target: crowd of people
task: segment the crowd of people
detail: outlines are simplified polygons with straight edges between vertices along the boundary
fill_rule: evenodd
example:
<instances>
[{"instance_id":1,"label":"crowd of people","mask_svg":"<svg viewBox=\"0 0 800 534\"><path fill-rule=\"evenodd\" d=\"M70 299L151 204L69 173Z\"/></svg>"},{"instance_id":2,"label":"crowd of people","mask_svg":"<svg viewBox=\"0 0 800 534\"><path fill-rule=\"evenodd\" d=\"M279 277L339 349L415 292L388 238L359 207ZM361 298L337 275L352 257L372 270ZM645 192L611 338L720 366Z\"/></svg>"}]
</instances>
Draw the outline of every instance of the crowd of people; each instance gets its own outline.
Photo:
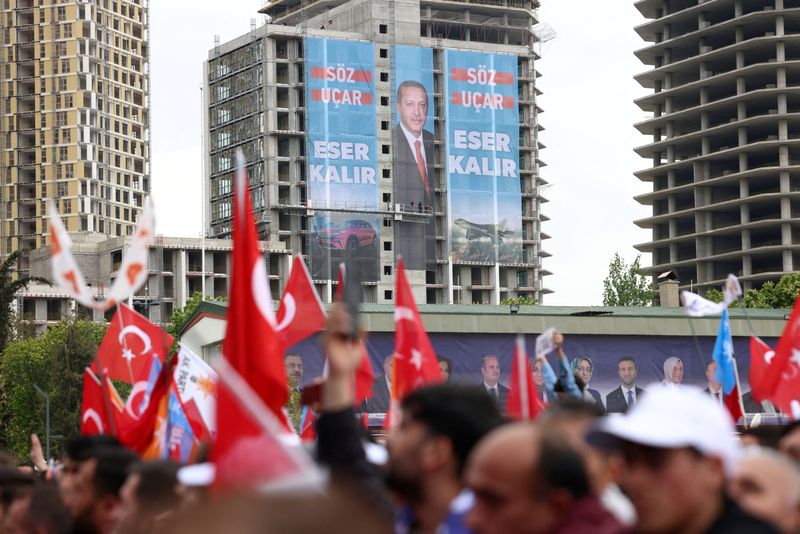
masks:
<instances>
[{"instance_id":1,"label":"crowd of people","mask_svg":"<svg viewBox=\"0 0 800 534\"><path fill-rule=\"evenodd\" d=\"M485 359L484 386L445 383L420 387L392 407L398 422L387 434L384 456L367 453L375 446L361 424L351 381L364 352L349 336L353 330L350 315L340 306L331 311L324 340L328 371L316 410L316 442L310 451L328 475L324 490L296 492L268 485L255 492L225 493L214 489L213 467L205 463L182 467L168 460L142 461L109 436L82 436L66 443L61 461L48 463L35 436L32 441L32 467L16 466L8 454L0 457L0 523L7 534L197 532L354 533L601 533L749 533L800 534L800 422L784 427L750 429L739 434L729 416L711 392L684 386L651 385L645 389L634 387L635 363L622 357L619 362L621 387L606 397L606 408L619 405L623 413L606 415L585 382L585 361L570 365L562 350L563 336L556 336L557 374L546 359L534 359L534 373L542 375L543 399L550 406L533 421L509 422L501 412L503 390L497 388L498 362ZM286 360L291 382L302 381L302 365L292 356Z\"/></svg>"}]
</instances>

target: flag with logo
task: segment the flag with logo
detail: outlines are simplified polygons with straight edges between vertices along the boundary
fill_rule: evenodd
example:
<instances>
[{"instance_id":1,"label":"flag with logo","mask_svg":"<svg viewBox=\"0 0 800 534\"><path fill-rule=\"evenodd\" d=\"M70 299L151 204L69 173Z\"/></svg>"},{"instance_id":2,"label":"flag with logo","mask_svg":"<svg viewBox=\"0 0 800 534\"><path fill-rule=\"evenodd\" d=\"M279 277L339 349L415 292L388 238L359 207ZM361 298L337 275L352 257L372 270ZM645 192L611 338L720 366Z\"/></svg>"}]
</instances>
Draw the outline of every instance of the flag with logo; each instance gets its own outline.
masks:
<instances>
[{"instance_id":1,"label":"flag with logo","mask_svg":"<svg viewBox=\"0 0 800 534\"><path fill-rule=\"evenodd\" d=\"M512 365L506 409L507 415L514 419L528 421L535 419L544 408L539 400L539 396L533 378L532 370L527 356L524 337L520 335L516 338Z\"/></svg>"},{"instance_id":2,"label":"flag with logo","mask_svg":"<svg viewBox=\"0 0 800 534\"><path fill-rule=\"evenodd\" d=\"M156 325L124 304L119 304L101 343L96 357L92 364L93 372L101 375L104 369L110 378L133 384L139 381L147 380L153 361L157 359L162 365L173 342L173 337Z\"/></svg>"},{"instance_id":3,"label":"flag with logo","mask_svg":"<svg viewBox=\"0 0 800 534\"><path fill-rule=\"evenodd\" d=\"M218 377L215 370L181 343L177 357L178 361L174 373L175 390L196 438L201 441L209 440L216 432L216 405Z\"/></svg>"},{"instance_id":4,"label":"flag with logo","mask_svg":"<svg viewBox=\"0 0 800 534\"><path fill-rule=\"evenodd\" d=\"M717 365L714 379L721 384L724 403L735 423L743 416L743 412L740 393L737 386L736 366L734 358L733 345L727 308L723 308L718 333L713 350L712 357Z\"/></svg>"}]
</instances>

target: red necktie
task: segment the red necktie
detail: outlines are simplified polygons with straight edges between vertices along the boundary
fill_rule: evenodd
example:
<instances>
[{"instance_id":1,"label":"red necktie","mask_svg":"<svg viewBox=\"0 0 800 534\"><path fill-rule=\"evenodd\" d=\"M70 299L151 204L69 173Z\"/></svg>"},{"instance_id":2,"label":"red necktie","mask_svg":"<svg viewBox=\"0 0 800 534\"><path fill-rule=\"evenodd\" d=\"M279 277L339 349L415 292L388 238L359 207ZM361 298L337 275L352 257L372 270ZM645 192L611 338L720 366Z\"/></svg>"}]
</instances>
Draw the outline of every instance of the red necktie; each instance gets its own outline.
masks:
<instances>
[{"instance_id":1,"label":"red necktie","mask_svg":"<svg viewBox=\"0 0 800 534\"><path fill-rule=\"evenodd\" d=\"M426 195L429 193L428 179L426 171L426 165L421 150L421 143L418 139L416 142L415 140L416 156L417 166L419 171L422 178L423 183L425 187Z\"/></svg>"}]
</instances>

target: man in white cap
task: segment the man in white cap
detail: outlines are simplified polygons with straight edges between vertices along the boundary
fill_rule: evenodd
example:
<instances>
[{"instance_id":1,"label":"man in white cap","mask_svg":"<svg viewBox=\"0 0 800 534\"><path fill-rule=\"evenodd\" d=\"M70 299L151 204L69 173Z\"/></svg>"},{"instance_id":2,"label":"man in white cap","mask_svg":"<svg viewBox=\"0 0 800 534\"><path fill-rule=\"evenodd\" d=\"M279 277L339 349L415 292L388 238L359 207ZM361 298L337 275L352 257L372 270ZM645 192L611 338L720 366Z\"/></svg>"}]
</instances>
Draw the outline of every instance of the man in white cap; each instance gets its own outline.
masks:
<instances>
[{"instance_id":1,"label":"man in white cap","mask_svg":"<svg viewBox=\"0 0 800 534\"><path fill-rule=\"evenodd\" d=\"M626 415L613 415L597 425L587 436L588 443L598 447L620 451L624 462L620 485L633 504L637 515L636 532L652 534L680 533L685 534L770 534L778 532L773 527L742 510L725 492L726 481L732 476L738 454L738 447L734 439L734 426L727 412L710 397L696 388L680 387L668 388L655 386Z\"/></svg>"}]
</instances>

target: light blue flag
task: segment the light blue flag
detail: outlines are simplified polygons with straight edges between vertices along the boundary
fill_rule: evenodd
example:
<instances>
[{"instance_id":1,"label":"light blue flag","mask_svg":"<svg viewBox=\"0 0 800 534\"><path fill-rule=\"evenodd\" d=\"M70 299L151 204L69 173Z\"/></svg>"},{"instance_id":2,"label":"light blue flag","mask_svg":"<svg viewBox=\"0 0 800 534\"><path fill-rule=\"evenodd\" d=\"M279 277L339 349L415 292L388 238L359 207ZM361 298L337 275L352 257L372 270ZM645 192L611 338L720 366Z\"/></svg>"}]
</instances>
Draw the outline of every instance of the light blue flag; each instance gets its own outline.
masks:
<instances>
[{"instance_id":1,"label":"light blue flag","mask_svg":"<svg viewBox=\"0 0 800 534\"><path fill-rule=\"evenodd\" d=\"M722 390L725 395L729 395L735 387L736 381L733 359L733 346L728 315L728 310L724 309L722 313L720 325L713 351L712 358L718 364L714 378L722 385Z\"/></svg>"}]
</instances>

